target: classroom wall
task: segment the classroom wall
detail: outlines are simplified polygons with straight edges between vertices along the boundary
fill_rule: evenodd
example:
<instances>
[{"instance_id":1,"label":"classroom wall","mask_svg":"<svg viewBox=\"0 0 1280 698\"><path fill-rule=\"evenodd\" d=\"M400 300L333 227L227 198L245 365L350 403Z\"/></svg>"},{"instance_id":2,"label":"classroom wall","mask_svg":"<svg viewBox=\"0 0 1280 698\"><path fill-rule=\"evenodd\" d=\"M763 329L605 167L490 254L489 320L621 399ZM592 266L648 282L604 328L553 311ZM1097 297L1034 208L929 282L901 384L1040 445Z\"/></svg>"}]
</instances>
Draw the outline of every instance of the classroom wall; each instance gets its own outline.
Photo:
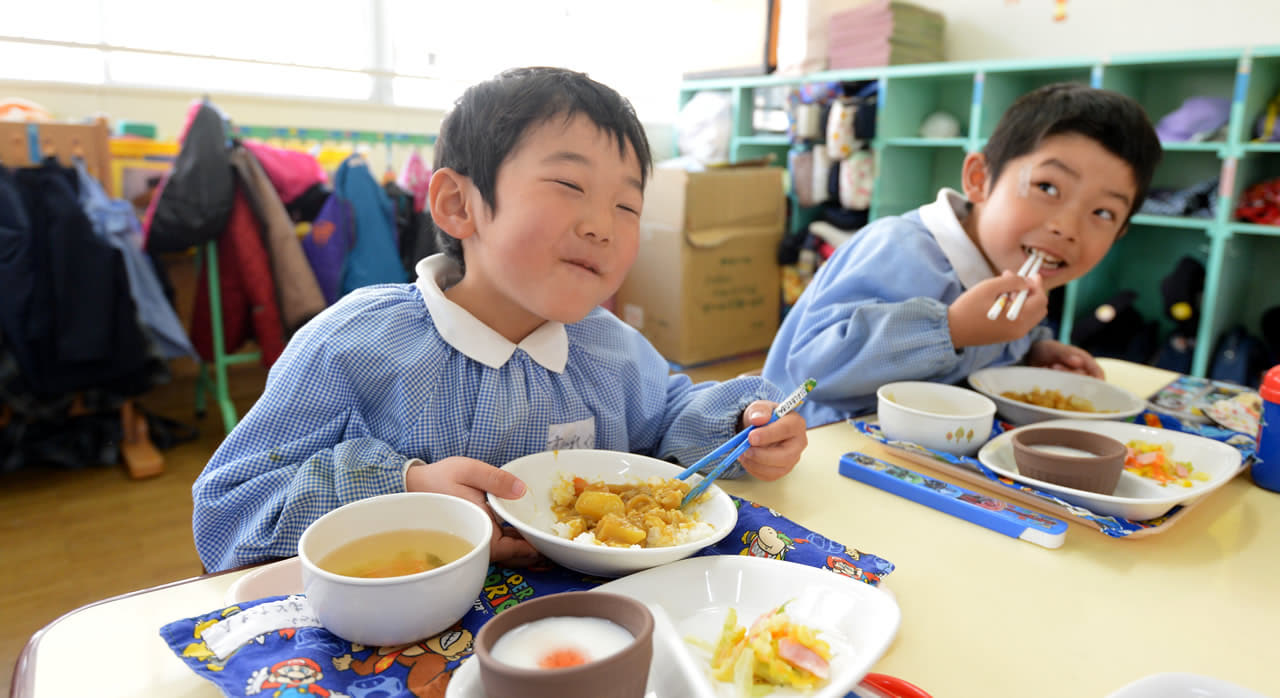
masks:
<instances>
[{"instance_id":1,"label":"classroom wall","mask_svg":"<svg viewBox=\"0 0 1280 698\"><path fill-rule=\"evenodd\" d=\"M1204 0L1066 0L1064 21L1054 21L1055 0L909 0L943 13L947 18L945 55L955 61L1039 57L1103 56L1120 53L1155 52L1280 43L1280 0L1215 0L1207 11ZM444 114L440 111L330 100L285 99L247 95L213 94L214 101L241 124L424 133L435 133ZM156 123L161 139L172 139L179 130L189 100L199 97L198 91L84 86L0 80L0 97L20 96L38 102L63 119L76 120L97 115ZM665 0L659 5L671 12L683 10L699 20L695 25L674 18L669 26L674 40L655 43L663 50L699 42L698 35L716 23L706 16L721 13L727 22L741 21L741 5L764 6L762 0L683 0L673 5ZM671 113L646 113L638 103L654 152L659 158L672 151ZM818 3L834 9L852 8L870 0L783 0ZM653 82L669 81L674 106L679 74L654 70ZM722 26L716 42L731 41L736 33ZM381 147L370 151L374 166L381 167ZM393 159L402 161L402 151L398 148Z\"/></svg>"},{"instance_id":2,"label":"classroom wall","mask_svg":"<svg viewBox=\"0 0 1280 698\"><path fill-rule=\"evenodd\" d=\"M953 61L1043 57L1102 56L1121 53L1178 51L1256 45L1280 45L1280 1L1268 0L1067 0L1064 21L1054 21L1055 0L908 0L912 3L942 12L946 16L945 55ZM862 4L854 0L848 6Z\"/></svg>"},{"instance_id":3,"label":"classroom wall","mask_svg":"<svg viewBox=\"0 0 1280 698\"><path fill-rule=\"evenodd\" d=\"M210 98L237 123L246 125L417 133L437 133L444 115L443 111L389 106L336 100L312 100L212 93ZM188 105L202 93L157 89L106 87L0 80L0 98L19 97L39 103L59 120L76 121L104 114L113 121L122 119L156 124L160 140L172 140L179 134ZM653 153L661 155L673 151L671 128L667 122L645 123ZM367 153L372 169L379 172L385 165L385 148L372 145ZM410 148L397 146L392 153L393 166L402 166ZM676 101L677 81L671 85L672 102ZM430 162L431 148L423 148L420 152Z\"/></svg>"}]
</instances>

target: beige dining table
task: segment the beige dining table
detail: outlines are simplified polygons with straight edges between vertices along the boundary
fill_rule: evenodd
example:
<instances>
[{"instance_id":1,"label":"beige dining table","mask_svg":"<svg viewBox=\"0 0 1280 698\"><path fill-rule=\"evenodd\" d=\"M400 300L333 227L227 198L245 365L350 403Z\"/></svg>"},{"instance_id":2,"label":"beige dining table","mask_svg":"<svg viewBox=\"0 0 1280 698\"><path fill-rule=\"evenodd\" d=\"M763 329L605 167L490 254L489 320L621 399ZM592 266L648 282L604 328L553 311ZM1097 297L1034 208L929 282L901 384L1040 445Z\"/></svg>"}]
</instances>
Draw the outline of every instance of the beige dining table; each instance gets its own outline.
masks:
<instances>
[{"instance_id":1,"label":"beige dining table","mask_svg":"<svg viewBox=\"0 0 1280 698\"><path fill-rule=\"evenodd\" d=\"M1154 535L1118 540L1080 523L1070 522L1064 545L1053 550L1010 537L839 475L837 465L841 454L856 450L923 473L927 471L844 423L811 428L808 447L793 473L775 482L733 480L722 483L727 492L772 508L802 525L853 548L885 558L897 567L882 583L895 597L903 615L895 639L872 670L904 678L939 698L958 696L1106 696L1141 678L1168 672L1183 672L1219 678L1266 695L1280 696L1280 494L1255 486L1246 472L1206 496L1172 526ZM14 669L14 698L81 695L91 684L95 696L218 696L218 690L175 657L157 633L163 623L220 608L229 587L248 570L194 578L98 602L66 614L33 636ZM1145 397L1177 375L1146 366L1103 359L1108 380ZM982 493L1001 498L999 486ZM926 474L949 481L945 471Z\"/></svg>"}]
</instances>

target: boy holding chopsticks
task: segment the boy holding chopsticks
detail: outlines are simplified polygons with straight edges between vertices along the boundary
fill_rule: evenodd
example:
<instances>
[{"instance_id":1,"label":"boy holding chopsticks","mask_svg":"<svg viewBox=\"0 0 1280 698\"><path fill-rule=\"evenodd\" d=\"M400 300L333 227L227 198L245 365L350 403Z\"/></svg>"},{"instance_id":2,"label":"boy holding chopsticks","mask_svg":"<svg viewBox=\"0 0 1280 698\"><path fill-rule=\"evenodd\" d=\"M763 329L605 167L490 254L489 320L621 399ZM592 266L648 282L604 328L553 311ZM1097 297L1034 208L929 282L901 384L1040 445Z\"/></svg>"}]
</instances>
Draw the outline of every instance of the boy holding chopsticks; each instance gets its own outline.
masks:
<instances>
[{"instance_id":1,"label":"boy holding chopsticks","mask_svg":"<svg viewBox=\"0 0 1280 698\"><path fill-rule=\"evenodd\" d=\"M554 68L515 69L468 89L442 124L428 196L443 253L418 262L416 284L379 285L350 293L301 329L273 367L262 398L228 436L193 486L195 543L209 571L296 554L297 540L309 523L333 508L361 498L398 491L432 491L464 497L486 508L485 493L512 499L524 494L523 482L497 467L529 453L562 448L597 448L646 454L690 464L746 426L758 425L733 470L772 481L793 469L806 443L805 421L794 412L766 425L782 391L759 377L693 385L685 375L670 375L667 362L641 335L598 306L618 290L637 254L639 221L651 161L645 133L630 104L613 90L580 73ZM529 561L535 550L508 527L496 526L490 557L505 564Z\"/></svg>"},{"instance_id":2,"label":"boy holding chopsticks","mask_svg":"<svg viewBox=\"0 0 1280 698\"><path fill-rule=\"evenodd\" d=\"M877 387L893 381L920 380L957 383L978 369L1021 362L1101 377L1101 369L1087 351L1052 340L1050 330L1040 324L1047 314L1047 292L1085 274L1101 260L1142 203L1162 152L1157 135L1139 103L1120 94L1064 82L1043 87L1019 98L1004 114L982 152L968 153L961 169L963 194L943 188L936 201L901 216L879 218L837 249L788 313L768 354L763 375L775 384L786 385L812 375L818 385L799 410L813 426L875 411Z\"/></svg>"}]
</instances>

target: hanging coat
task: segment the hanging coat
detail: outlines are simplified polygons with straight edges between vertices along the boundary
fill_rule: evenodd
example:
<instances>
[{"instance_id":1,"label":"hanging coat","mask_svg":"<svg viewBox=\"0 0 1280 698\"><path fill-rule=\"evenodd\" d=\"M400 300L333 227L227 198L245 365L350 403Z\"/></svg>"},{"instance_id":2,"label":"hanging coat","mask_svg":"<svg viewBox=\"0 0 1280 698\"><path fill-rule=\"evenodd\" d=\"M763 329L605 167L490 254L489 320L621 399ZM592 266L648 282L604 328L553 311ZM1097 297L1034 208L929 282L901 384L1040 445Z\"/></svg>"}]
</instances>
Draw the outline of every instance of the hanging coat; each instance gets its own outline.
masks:
<instances>
[{"instance_id":1,"label":"hanging coat","mask_svg":"<svg viewBox=\"0 0 1280 698\"><path fill-rule=\"evenodd\" d=\"M22 244L22 230L7 240L12 250L0 250L0 289L4 289L4 338L18 361L33 396L52 397L98 389L120 395L139 395L167 374L167 368L146 338L141 327L120 252L95 234L91 223L78 204L76 174L49 158L41 166L19 170L13 178L27 220L26 244Z\"/></svg>"},{"instance_id":2,"label":"hanging coat","mask_svg":"<svg viewBox=\"0 0 1280 698\"><path fill-rule=\"evenodd\" d=\"M234 352L252 336L260 346L262 366L270 367L283 351L285 342L269 263L255 217L243 192L236 191L227 227L218 239L217 246L224 348L227 353ZM198 276L191 332L192 343L205 361L214 360L210 302L206 264L202 264Z\"/></svg>"},{"instance_id":3,"label":"hanging coat","mask_svg":"<svg viewBox=\"0 0 1280 698\"><path fill-rule=\"evenodd\" d=\"M237 147L231 153L230 160L249 203L257 218L272 270L274 284L277 292L282 324L286 335L290 335L326 307L326 302L300 244L294 226L280 198L260 164L249 150Z\"/></svg>"},{"instance_id":4,"label":"hanging coat","mask_svg":"<svg viewBox=\"0 0 1280 698\"><path fill-rule=\"evenodd\" d=\"M291 204L312 186L327 184L328 176L315 157L307 153L273 146L251 139L244 139L243 146L249 150L257 160L285 205Z\"/></svg>"},{"instance_id":5,"label":"hanging coat","mask_svg":"<svg viewBox=\"0 0 1280 698\"><path fill-rule=\"evenodd\" d=\"M120 251L127 273L131 295L138 309L139 319L151 333L151 337L166 359L188 356L195 357L196 353L180 320L165 294L153 266L143 250L141 228L132 204L123 200L112 200L98 182L89 173L81 159L76 160L79 189L79 201L99 237Z\"/></svg>"},{"instance_id":6,"label":"hanging coat","mask_svg":"<svg viewBox=\"0 0 1280 698\"><path fill-rule=\"evenodd\" d=\"M301 243L305 254L319 284L327 304L333 304L342 294L342 273L346 257L352 247L354 235L353 215L349 203L335 195L330 195Z\"/></svg>"},{"instance_id":7,"label":"hanging coat","mask_svg":"<svg viewBox=\"0 0 1280 698\"><path fill-rule=\"evenodd\" d=\"M403 283L408 279L399 259L392 206L381 186L370 172L364 158L354 154L341 164L335 176L335 194L351 205L355 221L355 243L344 264L342 294L367 285L385 283Z\"/></svg>"}]
</instances>

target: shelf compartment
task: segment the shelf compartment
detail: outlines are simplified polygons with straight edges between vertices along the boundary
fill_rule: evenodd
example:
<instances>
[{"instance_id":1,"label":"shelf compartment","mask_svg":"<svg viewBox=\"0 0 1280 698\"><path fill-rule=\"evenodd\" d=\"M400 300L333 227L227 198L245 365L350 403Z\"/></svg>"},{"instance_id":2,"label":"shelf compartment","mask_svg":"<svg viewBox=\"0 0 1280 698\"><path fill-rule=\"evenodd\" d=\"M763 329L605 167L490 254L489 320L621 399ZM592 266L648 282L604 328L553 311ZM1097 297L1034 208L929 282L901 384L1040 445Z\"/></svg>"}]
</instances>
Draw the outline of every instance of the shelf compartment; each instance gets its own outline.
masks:
<instances>
[{"instance_id":1,"label":"shelf compartment","mask_svg":"<svg viewBox=\"0 0 1280 698\"><path fill-rule=\"evenodd\" d=\"M1249 153L1238 160L1236 164L1230 202L1231 208L1226 214L1233 226L1248 226L1243 229L1247 231L1255 227L1247 221L1239 220L1236 214L1236 208L1249 188L1263 181L1280 177L1280 153L1272 152ZM1255 226L1261 229L1269 228L1274 226Z\"/></svg>"},{"instance_id":2,"label":"shelf compartment","mask_svg":"<svg viewBox=\"0 0 1280 698\"><path fill-rule=\"evenodd\" d=\"M945 187L961 190L961 169L966 152L961 147L924 148L916 147L887 146L880 149L877 156L878 173L871 214L873 219L889 215L899 215L935 200L939 189Z\"/></svg>"},{"instance_id":3,"label":"shelf compartment","mask_svg":"<svg viewBox=\"0 0 1280 698\"><path fill-rule=\"evenodd\" d=\"M1038 69L987 70L979 76L979 83L976 89L981 105L981 114L977 130L981 138L989 138L1001 116L1019 97L1043 86L1061 82L1071 82L1087 85L1091 84L1092 62L1082 62Z\"/></svg>"},{"instance_id":4,"label":"shelf compartment","mask_svg":"<svg viewBox=\"0 0 1280 698\"><path fill-rule=\"evenodd\" d=\"M1275 269L1280 263L1280 241L1257 235L1236 235L1222 242L1223 248L1221 268L1223 272L1217 281L1212 325L1201 333L1204 342L1215 343L1222 333L1237 325L1243 325L1253 334L1260 335L1260 319L1265 310L1280 304L1280 277L1267 273L1250 273L1246 270ZM1211 359L1214 346L1205 347L1207 360ZM1206 297L1210 296L1211 290L1206 288Z\"/></svg>"},{"instance_id":5,"label":"shelf compartment","mask_svg":"<svg viewBox=\"0 0 1280 698\"><path fill-rule=\"evenodd\" d=\"M1183 188L1223 174L1223 160L1216 153L1203 151L1178 151L1165 151L1152 179L1152 188Z\"/></svg>"},{"instance_id":6,"label":"shelf compartment","mask_svg":"<svg viewBox=\"0 0 1280 698\"><path fill-rule=\"evenodd\" d=\"M910 76L892 76L885 79L881 86L878 110L877 135L882 138L919 138L919 129L925 118L936 111L943 111L956 118L959 123L961 137L968 137L971 111L974 95L974 74L969 72L934 75Z\"/></svg>"},{"instance_id":7,"label":"shelf compartment","mask_svg":"<svg viewBox=\"0 0 1280 698\"><path fill-rule=\"evenodd\" d=\"M1232 53L1218 53L1211 52L1201 55L1172 55L1152 58L1128 57L1101 65L1101 87L1131 96L1142 105L1153 124L1180 107L1187 98L1204 96L1231 99L1235 92L1239 56Z\"/></svg>"},{"instance_id":8,"label":"shelf compartment","mask_svg":"<svg viewBox=\"0 0 1280 698\"><path fill-rule=\"evenodd\" d=\"M1153 225L1134 222L1124 236L1117 240L1102 261L1084 276L1074 282L1073 300L1065 310L1073 320L1072 326L1119 291L1125 289L1136 291L1135 306L1146 321L1159 323L1161 339L1174 325L1164 311L1160 283L1184 256L1193 256L1208 268L1211 239L1207 231L1175 226Z\"/></svg>"},{"instance_id":9,"label":"shelf compartment","mask_svg":"<svg viewBox=\"0 0 1280 698\"><path fill-rule=\"evenodd\" d=\"M1280 142L1267 142L1263 143L1247 143L1243 145L1242 149L1246 154L1255 153L1280 153Z\"/></svg>"}]
</instances>

